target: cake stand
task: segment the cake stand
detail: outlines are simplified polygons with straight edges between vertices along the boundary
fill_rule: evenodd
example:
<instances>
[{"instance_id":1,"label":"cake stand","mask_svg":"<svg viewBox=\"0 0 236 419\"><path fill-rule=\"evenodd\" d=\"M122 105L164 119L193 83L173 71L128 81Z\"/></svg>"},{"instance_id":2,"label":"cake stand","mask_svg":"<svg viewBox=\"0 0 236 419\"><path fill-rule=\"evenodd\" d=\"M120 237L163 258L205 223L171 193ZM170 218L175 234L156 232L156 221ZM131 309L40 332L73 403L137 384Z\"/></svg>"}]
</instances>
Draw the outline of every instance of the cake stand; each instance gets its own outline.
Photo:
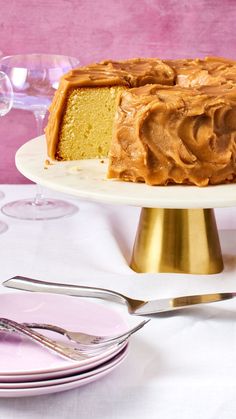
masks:
<instances>
[{"instance_id":1,"label":"cake stand","mask_svg":"<svg viewBox=\"0 0 236 419\"><path fill-rule=\"evenodd\" d=\"M219 185L200 188L192 186L151 186L140 183L132 183L106 179L107 161L98 159L61 162L50 162L47 157L45 136L41 136L26 143L16 152L16 165L19 171L26 177L36 183L54 190L87 200L105 203L137 206L142 208L139 224L133 249L132 259L130 264L131 268L137 272L168 272L202 274L213 274L223 271L223 261L214 212L214 208L236 206L236 184Z\"/></svg>"}]
</instances>

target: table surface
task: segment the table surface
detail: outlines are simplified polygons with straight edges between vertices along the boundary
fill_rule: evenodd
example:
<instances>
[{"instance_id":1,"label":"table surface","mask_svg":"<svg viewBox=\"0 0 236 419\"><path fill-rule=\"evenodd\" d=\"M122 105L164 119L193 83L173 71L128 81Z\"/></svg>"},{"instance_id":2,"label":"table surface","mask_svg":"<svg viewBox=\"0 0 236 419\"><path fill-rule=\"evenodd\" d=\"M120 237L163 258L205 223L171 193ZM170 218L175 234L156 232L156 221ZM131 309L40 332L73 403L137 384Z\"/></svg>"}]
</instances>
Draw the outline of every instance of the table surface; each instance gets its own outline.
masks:
<instances>
[{"instance_id":1,"label":"table surface","mask_svg":"<svg viewBox=\"0 0 236 419\"><path fill-rule=\"evenodd\" d=\"M139 333L132 337L129 356L120 367L99 381L77 389L61 393L28 398L0 399L0 418L36 418L45 416L49 418L118 419L140 418L190 419L231 419L235 418L236 404L235 394L236 388L236 302L231 300L215 304L187 309L169 314L156 315ZM8 231L0 236L1 282L17 274L50 281L96 286L110 288L136 298L147 299L208 292L236 290L236 208L215 209L225 267L221 274L206 276L171 274L137 274L130 269L129 263L141 208L136 207L109 205L87 202L47 190L45 195L61 197L77 204L79 208L78 214L63 219L46 221L23 221L9 218L1 214L0 219L6 221L9 227ZM1 201L1 205L12 200L34 196L35 185L1 185L0 190L5 193L5 198ZM125 317L129 316L125 307L111 302L114 309L119 311ZM21 292L0 287L0 293Z\"/></svg>"}]
</instances>

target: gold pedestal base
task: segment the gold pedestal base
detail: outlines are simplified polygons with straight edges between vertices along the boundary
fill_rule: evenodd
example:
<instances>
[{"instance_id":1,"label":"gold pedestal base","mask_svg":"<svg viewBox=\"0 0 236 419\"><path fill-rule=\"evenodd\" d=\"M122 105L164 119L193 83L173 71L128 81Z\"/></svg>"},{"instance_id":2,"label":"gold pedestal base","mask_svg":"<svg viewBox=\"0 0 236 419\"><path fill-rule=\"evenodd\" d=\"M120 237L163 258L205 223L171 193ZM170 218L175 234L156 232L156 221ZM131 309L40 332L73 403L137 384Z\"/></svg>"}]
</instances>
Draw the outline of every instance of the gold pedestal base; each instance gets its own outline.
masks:
<instances>
[{"instance_id":1,"label":"gold pedestal base","mask_svg":"<svg viewBox=\"0 0 236 419\"><path fill-rule=\"evenodd\" d=\"M218 233L213 209L167 209L143 208L141 213L139 225L134 246L131 264L131 268L137 272L142 273L169 272L199 274L212 274L221 272L223 269L223 263Z\"/></svg>"}]
</instances>

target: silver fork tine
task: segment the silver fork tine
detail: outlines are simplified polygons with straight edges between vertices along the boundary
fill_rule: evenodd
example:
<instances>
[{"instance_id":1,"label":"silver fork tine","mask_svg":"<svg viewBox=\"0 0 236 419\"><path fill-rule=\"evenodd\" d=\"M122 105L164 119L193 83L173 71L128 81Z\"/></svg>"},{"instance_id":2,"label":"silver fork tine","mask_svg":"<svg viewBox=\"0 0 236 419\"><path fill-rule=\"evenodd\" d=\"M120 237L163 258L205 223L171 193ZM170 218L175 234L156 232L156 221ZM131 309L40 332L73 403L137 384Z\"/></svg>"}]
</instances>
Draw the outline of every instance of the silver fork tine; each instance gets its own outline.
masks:
<instances>
[{"instance_id":1,"label":"silver fork tine","mask_svg":"<svg viewBox=\"0 0 236 419\"><path fill-rule=\"evenodd\" d=\"M148 322L142 322L142 325L137 325L134 331L134 327L129 333L123 335L122 334L120 338L115 338L107 341L96 344L80 344L82 343L77 344L79 349L80 349L81 353L95 353L98 351L104 350L111 347L119 346L126 342L133 333L134 333L146 324Z\"/></svg>"},{"instance_id":2,"label":"silver fork tine","mask_svg":"<svg viewBox=\"0 0 236 419\"><path fill-rule=\"evenodd\" d=\"M147 323L151 320L149 319L143 321L128 331L118 335L113 336L109 338L105 338L101 337L101 339L96 341L92 343L78 343L78 346L82 352L83 349L86 350L86 348L93 348L91 347L98 348L106 348L107 346L114 345L119 345L121 344L128 339L131 335L135 333L139 330Z\"/></svg>"},{"instance_id":3,"label":"silver fork tine","mask_svg":"<svg viewBox=\"0 0 236 419\"><path fill-rule=\"evenodd\" d=\"M88 358L84 353L82 354L78 349L74 348L61 344L57 343L56 341L52 340L37 332L27 327L12 320L4 318L0 318L0 324L5 330L10 331L16 331L21 334L28 337L34 341L38 343L56 353L68 359L79 360L83 360Z\"/></svg>"},{"instance_id":4,"label":"silver fork tine","mask_svg":"<svg viewBox=\"0 0 236 419\"><path fill-rule=\"evenodd\" d=\"M24 323L24 325L30 328L36 328L50 330L63 335L72 341L77 343L81 349L83 347L85 348L91 346L101 347L112 344L116 344L127 339L134 333L141 329L144 325L150 321L150 319L146 319L127 331L116 335L110 336L98 336L84 333L80 332L72 332L58 326L49 324L29 323Z\"/></svg>"}]
</instances>

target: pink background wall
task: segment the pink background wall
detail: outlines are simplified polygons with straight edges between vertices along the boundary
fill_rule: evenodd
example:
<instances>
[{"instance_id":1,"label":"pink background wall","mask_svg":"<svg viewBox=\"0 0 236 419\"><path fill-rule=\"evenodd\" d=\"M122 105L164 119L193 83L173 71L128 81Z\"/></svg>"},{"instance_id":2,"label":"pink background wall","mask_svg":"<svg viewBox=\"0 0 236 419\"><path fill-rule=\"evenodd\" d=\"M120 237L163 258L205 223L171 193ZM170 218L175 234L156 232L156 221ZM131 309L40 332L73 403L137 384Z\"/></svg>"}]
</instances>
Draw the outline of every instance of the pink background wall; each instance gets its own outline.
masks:
<instances>
[{"instance_id":1,"label":"pink background wall","mask_svg":"<svg viewBox=\"0 0 236 419\"><path fill-rule=\"evenodd\" d=\"M210 55L218 55L236 59L236 34L235 30L236 14L236 0L230 0L52 0L0 0L0 49L4 55L39 52L73 55L80 58L82 64L109 58L121 59L126 57L145 56L166 58L191 57ZM12 110L9 114L0 120L0 183L28 183L26 179L15 170L14 160L15 152L20 145L35 136L35 129L33 116L29 112Z\"/></svg>"}]
</instances>

